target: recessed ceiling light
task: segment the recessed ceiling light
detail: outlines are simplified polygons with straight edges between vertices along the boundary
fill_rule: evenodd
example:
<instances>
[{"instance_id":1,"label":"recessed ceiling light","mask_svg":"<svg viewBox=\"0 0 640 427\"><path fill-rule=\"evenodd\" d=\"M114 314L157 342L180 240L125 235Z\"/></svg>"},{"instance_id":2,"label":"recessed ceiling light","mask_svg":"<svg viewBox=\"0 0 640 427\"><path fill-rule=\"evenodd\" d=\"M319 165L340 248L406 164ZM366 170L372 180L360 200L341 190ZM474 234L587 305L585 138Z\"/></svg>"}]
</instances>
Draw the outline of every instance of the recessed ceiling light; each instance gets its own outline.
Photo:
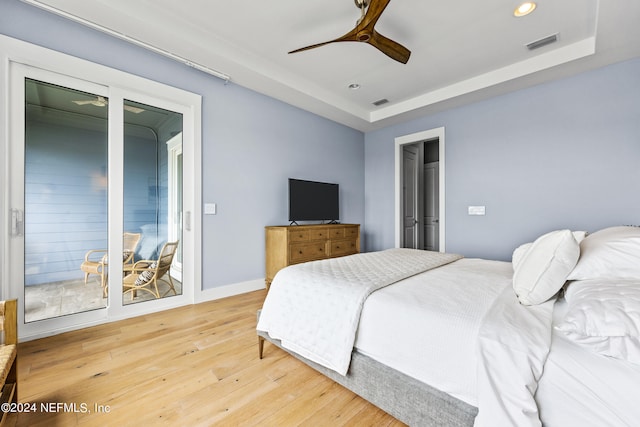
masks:
<instances>
[{"instance_id":1,"label":"recessed ceiling light","mask_svg":"<svg viewBox=\"0 0 640 427\"><path fill-rule=\"evenodd\" d=\"M535 2L524 2L514 10L514 16L518 17L522 17L527 15L531 13L536 7L537 6Z\"/></svg>"},{"instance_id":2,"label":"recessed ceiling light","mask_svg":"<svg viewBox=\"0 0 640 427\"><path fill-rule=\"evenodd\" d=\"M361 87L360 85L356 83L353 83L349 85L348 88L352 90L357 90Z\"/></svg>"}]
</instances>

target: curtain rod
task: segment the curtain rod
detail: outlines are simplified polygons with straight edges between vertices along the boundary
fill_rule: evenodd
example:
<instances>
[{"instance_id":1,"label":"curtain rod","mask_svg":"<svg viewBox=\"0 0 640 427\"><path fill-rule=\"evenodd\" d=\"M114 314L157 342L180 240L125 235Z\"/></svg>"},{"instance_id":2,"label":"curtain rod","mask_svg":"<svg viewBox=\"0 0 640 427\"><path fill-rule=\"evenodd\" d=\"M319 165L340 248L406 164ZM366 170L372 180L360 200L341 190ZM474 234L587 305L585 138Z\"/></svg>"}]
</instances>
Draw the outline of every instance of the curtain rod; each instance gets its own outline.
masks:
<instances>
[{"instance_id":1,"label":"curtain rod","mask_svg":"<svg viewBox=\"0 0 640 427\"><path fill-rule=\"evenodd\" d=\"M175 54L131 37L85 19L42 3L36 0L20 0L23 2L74 21L91 28L115 37L133 44L159 54L182 63L190 67L206 73L221 79L227 83L232 79L229 75L194 62Z\"/></svg>"}]
</instances>

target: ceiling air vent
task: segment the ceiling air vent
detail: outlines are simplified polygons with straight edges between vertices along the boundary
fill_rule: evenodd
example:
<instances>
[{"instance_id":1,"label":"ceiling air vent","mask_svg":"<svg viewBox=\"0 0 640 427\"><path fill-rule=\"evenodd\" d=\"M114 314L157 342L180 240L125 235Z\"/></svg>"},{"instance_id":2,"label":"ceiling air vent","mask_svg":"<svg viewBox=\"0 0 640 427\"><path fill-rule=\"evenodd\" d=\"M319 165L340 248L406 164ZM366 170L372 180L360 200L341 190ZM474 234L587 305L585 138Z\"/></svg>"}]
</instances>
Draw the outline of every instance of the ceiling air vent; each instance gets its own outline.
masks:
<instances>
[{"instance_id":1,"label":"ceiling air vent","mask_svg":"<svg viewBox=\"0 0 640 427\"><path fill-rule=\"evenodd\" d=\"M534 50L555 42L558 40L558 35L557 33L532 42L527 44L526 47L530 50Z\"/></svg>"},{"instance_id":2,"label":"ceiling air vent","mask_svg":"<svg viewBox=\"0 0 640 427\"><path fill-rule=\"evenodd\" d=\"M381 99L372 103L374 104L372 105L379 106L387 103L390 101L387 99Z\"/></svg>"}]
</instances>

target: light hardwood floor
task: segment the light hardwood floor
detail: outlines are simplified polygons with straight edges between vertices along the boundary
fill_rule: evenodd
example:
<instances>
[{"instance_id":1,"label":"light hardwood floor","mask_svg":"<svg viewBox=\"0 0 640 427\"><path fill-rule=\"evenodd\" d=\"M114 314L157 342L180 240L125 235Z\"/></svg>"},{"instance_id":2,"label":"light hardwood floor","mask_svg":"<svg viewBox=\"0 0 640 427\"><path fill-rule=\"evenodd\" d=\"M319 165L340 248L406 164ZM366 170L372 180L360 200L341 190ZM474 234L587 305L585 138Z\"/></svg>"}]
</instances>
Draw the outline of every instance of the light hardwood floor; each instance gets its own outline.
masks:
<instances>
[{"instance_id":1,"label":"light hardwood floor","mask_svg":"<svg viewBox=\"0 0 640 427\"><path fill-rule=\"evenodd\" d=\"M403 426L399 421L270 344L265 344L264 360L257 359L256 310L261 306L267 291L257 291L250 293L79 330L20 344L18 364L19 400L37 411L30 413L10 414L6 426L145 426L160 425L183 426L239 425L252 426Z\"/></svg>"}]
</instances>

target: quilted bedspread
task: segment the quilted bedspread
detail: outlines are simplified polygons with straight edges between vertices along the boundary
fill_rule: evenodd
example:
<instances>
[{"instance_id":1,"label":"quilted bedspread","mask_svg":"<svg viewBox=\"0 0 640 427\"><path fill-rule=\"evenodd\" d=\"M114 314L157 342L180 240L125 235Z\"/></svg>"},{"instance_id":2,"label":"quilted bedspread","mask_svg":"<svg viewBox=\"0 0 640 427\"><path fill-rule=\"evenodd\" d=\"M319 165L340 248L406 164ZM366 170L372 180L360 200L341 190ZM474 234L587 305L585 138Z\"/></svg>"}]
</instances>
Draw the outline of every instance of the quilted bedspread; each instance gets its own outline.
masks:
<instances>
[{"instance_id":1,"label":"quilted bedspread","mask_svg":"<svg viewBox=\"0 0 640 427\"><path fill-rule=\"evenodd\" d=\"M408 249L390 249L385 251L366 253L290 266L279 271L273 281L263 307L256 330L267 332L272 338L281 340L282 346L343 375L347 373L363 304L367 297L376 290L417 274L453 262L463 257L459 255Z\"/></svg>"}]
</instances>

